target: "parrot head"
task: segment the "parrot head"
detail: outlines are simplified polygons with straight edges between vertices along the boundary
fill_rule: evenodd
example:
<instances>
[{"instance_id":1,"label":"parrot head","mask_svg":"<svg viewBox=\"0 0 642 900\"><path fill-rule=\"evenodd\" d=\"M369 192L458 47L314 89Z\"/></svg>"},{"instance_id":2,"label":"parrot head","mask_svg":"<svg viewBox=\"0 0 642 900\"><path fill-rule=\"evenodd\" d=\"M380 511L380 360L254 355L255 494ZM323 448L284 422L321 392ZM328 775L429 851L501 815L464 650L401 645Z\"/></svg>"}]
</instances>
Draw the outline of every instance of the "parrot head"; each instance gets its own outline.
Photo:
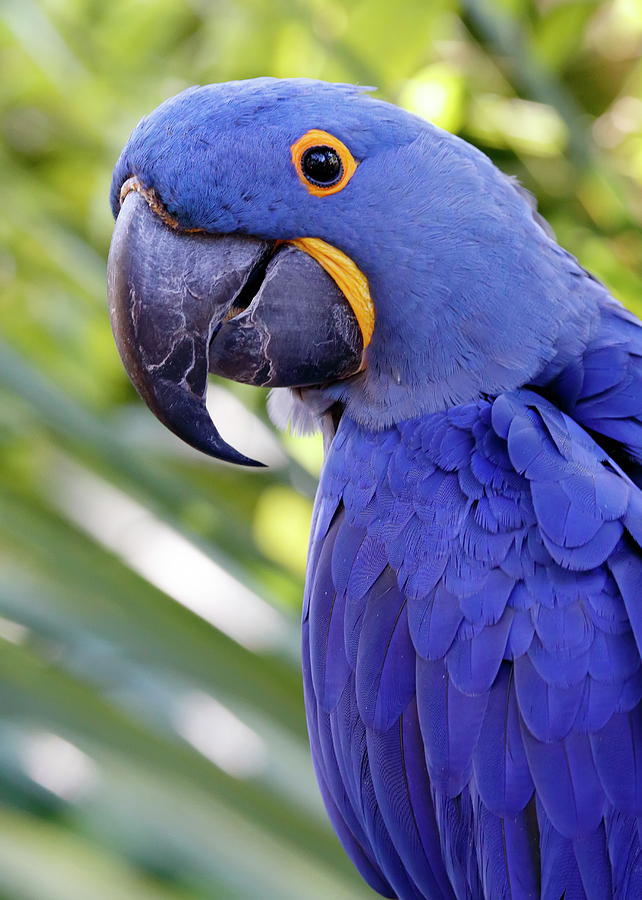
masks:
<instances>
[{"instance_id":1,"label":"parrot head","mask_svg":"<svg viewBox=\"0 0 642 900\"><path fill-rule=\"evenodd\" d=\"M315 390L329 407L337 403L361 424L374 428L538 380L547 367L558 366L588 328L565 277L569 261L540 222L527 195L471 145L397 107L375 99L355 86L312 81L265 78L191 88L164 103L137 125L114 170L111 200L116 221L108 265L110 314L118 347L133 384L158 418L189 444L223 460L253 464L221 438L204 406L208 372L250 384Z\"/></svg>"}]
</instances>

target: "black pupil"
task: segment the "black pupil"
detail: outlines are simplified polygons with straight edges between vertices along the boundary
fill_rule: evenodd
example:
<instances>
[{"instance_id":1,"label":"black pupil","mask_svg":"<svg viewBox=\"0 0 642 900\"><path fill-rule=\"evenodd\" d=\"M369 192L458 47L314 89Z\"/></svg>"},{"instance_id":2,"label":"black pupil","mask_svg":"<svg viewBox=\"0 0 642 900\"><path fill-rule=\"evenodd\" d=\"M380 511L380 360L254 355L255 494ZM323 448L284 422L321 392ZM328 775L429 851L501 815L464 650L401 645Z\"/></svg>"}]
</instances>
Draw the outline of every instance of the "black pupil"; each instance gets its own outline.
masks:
<instances>
[{"instance_id":1,"label":"black pupil","mask_svg":"<svg viewBox=\"0 0 642 900\"><path fill-rule=\"evenodd\" d=\"M343 173L343 168L341 160L336 150L328 146L314 146L305 151L302 160L302 169L304 174L309 181L320 186L332 186L340 179Z\"/></svg>"}]
</instances>

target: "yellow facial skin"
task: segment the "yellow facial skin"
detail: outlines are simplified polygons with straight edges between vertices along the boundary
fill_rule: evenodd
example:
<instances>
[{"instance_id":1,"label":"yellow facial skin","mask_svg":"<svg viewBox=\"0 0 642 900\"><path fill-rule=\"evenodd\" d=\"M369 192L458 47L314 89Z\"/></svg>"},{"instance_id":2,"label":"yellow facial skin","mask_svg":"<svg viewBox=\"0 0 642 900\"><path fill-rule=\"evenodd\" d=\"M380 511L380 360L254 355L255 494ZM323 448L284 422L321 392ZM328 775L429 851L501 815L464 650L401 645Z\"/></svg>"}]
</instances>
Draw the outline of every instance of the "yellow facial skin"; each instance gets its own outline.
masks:
<instances>
[{"instance_id":1,"label":"yellow facial skin","mask_svg":"<svg viewBox=\"0 0 642 900\"><path fill-rule=\"evenodd\" d=\"M318 129L312 129L299 138L291 147L291 158L299 178L309 192L315 196L327 196L341 191L351 179L357 168L357 163L348 148L340 140L329 133ZM307 150L318 146L331 147L338 155L344 168L340 179L336 183L329 186L318 185L311 182L306 177L302 168L302 159Z\"/></svg>"},{"instance_id":2,"label":"yellow facial skin","mask_svg":"<svg viewBox=\"0 0 642 900\"><path fill-rule=\"evenodd\" d=\"M340 191L347 185L357 169L358 164L345 144L333 135L320 129L310 129L291 146L291 158L299 179L303 183L310 194L317 197L329 196ZM333 279L352 307L362 334L364 350L369 346L374 327L375 315L367 278L350 258L337 248L320 239L311 237L292 239L290 243L312 256ZM340 179L334 184L327 186L312 183L305 175L302 165L304 155L310 148L323 146L332 148L340 158L343 170Z\"/></svg>"}]
</instances>

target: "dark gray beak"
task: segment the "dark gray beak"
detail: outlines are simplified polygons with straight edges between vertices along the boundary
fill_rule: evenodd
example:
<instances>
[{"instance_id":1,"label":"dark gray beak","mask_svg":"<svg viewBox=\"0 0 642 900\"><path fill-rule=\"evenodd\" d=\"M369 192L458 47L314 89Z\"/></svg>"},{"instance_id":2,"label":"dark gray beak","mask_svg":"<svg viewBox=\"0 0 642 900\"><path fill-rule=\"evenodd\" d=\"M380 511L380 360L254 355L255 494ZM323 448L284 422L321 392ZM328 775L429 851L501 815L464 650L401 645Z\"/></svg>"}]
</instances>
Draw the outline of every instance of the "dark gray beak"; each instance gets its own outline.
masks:
<instances>
[{"instance_id":1,"label":"dark gray beak","mask_svg":"<svg viewBox=\"0 0 642 900\"><path fill-rule=\"evenodd\" d=\"M360 368L363 346L361 332L349 304L329 275L307 254L287 244L277 244L245 236L182 232L166 225L139 192L131 191L124 199L113 234L108 265L109 308L113 331L123 363L136 389L160 421L190 445L219 459L250 466L262 465L238 452L221 438L205 407L208 371L237 381L262 386L305 386L321 384L351 375Z\"/></svg>"}]
</instances>

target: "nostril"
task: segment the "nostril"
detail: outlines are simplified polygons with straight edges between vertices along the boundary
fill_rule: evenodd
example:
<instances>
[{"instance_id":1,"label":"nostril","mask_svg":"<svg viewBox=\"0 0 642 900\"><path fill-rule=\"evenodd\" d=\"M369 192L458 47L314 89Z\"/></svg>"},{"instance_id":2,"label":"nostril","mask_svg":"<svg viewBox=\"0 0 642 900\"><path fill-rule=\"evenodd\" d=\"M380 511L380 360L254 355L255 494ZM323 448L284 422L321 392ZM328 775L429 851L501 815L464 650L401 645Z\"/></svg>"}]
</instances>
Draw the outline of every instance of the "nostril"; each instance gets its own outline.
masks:
<instances>
[{"instance_id":1,"label":"nostril","mask_svg":"<svg viewBox=\"0 0 642 900\"><path fill-rule=\"evenodd\" d=\"M129 176L123 183L120 189L119 196L119 200L121 207L126 197L131 191L137 191L141 188L139 182L136 176Z\"/></svg>"}]
</instances>

